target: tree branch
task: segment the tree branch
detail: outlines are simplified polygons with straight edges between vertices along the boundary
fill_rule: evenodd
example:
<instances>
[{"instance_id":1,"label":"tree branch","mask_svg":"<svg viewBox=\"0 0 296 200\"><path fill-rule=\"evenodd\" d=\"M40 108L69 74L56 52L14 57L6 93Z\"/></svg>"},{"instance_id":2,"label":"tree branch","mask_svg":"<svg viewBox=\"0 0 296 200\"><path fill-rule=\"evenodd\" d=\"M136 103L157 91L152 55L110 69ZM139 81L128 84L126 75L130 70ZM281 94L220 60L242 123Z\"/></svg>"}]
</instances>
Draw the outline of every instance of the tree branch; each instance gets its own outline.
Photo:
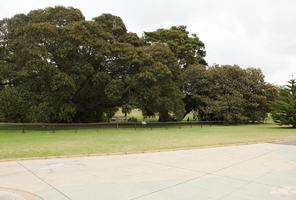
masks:
<instances>
[{"instance_id":1,"label":"tree branch","mask_svg":"<svg viewBox=\"0 0 296 200\"><path fill-rule=\"evenodd\" d=\"M0 58L0 61L3 61L11 63L16 63L16 62L6 58Z\"/></svg>"}]
</instances>

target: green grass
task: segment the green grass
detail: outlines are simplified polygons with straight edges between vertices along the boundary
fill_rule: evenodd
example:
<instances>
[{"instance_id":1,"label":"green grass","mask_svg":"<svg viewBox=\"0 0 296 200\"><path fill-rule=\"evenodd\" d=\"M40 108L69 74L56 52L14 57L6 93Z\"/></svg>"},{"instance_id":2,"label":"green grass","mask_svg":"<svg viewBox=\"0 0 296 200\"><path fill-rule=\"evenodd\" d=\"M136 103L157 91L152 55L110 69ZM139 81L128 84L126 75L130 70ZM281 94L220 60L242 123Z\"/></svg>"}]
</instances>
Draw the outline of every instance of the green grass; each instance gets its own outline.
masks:
<instances>
[{"instance_id":1,"label":"green grass","mask_svg":"<svg viewBox=\"0 0 296 200\"><path fill-rule=\"evenodd\" d=\"M56 128L55 133L52 133L51 129L43 127L29 127L23 135L20 126L4 125L0 125L0 159L51 156L102 153L135 152L144 151L202 147L209 146L238 144L243 143L262 142L280 140L296 140L296 130L291 128L283 127L279 127L273 124L259 124L261 125L215 126L205 126L201 127L195 124L192 128L189 126L174 126L153 128L152 131L149 127L136 129L132 128L110 128L80 127L75 131L76 128Z\"/></svg>"}]
</instances>

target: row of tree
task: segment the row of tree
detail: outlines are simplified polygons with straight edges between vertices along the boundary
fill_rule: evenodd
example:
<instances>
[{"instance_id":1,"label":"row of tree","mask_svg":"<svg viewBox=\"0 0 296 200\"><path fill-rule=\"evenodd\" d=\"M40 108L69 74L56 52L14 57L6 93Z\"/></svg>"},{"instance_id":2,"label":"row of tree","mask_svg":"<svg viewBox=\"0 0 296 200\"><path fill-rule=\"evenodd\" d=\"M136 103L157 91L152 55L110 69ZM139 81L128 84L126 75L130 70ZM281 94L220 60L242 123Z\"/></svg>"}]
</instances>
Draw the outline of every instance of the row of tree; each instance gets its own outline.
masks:
<instances>
[{"instance_id":1,"label":"row of tree","mask_svg":"<svg viewBox=\"0 0 296 200\"><path fill-rule=\"evenodd\" d=\"M20 14L0 21L0 120L18 122L85 122L104 121L110 119L119 107L127 108L131 107L142 109L144 116L153 116L159 114L159 121L182 120L187 113L196 110L200 120L219 120L234 122L263 121L269 111L268 102L272 100L278 95L275 87L265 82L261 70L252 68L243 69L238 66L208 66L204 58L206 54L204 44L194 33L190 35L185 26L173 27L169 29L159 29L153 32L145 32L143 37L139 38L136 34L128 32L121 18L110 14L104 14L91 20L86 20L79 9L60 7L32 11L27 14Z\"/></svg>"}]
</instances>

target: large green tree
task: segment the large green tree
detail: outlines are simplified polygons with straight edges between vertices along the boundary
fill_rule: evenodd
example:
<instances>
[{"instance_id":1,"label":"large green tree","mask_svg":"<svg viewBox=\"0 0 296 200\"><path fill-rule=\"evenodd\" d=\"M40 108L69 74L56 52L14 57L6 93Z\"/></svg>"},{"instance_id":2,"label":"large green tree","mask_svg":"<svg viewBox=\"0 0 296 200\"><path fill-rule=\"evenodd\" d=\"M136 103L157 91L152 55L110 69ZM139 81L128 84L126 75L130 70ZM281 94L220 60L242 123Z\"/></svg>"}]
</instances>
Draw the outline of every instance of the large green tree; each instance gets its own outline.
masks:
<instances>
[{"instance_id":1,"label":"large green tree","mask_svg":"<svg viewBox=\"0 0 296 200\"><path fill-rule=\"evenodd\" d=\"M292 78L284 88L279 88L280 94L279 92L279 97L274 100L270 105L271 109L272 117L275 122L281 125L292 125L294 129L295 127L296 129L296 80Z\"/></svg>"},{"instance_id":2,"label":"large green tree","mask_svg":"<svg viewBox=\"0 0 296 200\"><path fill-rule=\"evenodd\" d=\"M249 68L245 70L236 65L232 66L227 65L223 66L217 65L207 68L201 65L194 65L187 68L184 73L184 83L183 90L186 94L185 103L186 101L186 114L193 110L197 111L199 120L206 120L236 122L260 122L264 120L269 112L268 103L276 97L277 91L275 87L265 82L264 77L260 69Z\"/></svg>"},{"instance_id":3,"label":"large green tree","mask_svg":"<svg viewBox=\"0 0 296 200\"><path fill-rule=\"evenodd\" d=\"M206 120L205 114L207 113L206 109L208 104L212 100L210 99L211 89L212 85L210 85L210 81L208 75L208 71L205 65L190 65L184 72L184 78L183 87L182 89L185 94L184 102L186 106L185 107L186 112L184 113L184 117L189 113L192 111L198 111L200 120L201 119Z\"/></svg>"},{"instance_id":4,"label":"large green tree","mask_svg":"<svg viewBox=\"0 0 296 200\"><path fill-rule=\"evenodd\" d=\"M254 121L260 122L264 121L267 116L268 113L270 113L269 102L273 101L278 95L278 91L276 87L271 84L266 83L264 79L264 75L260 69L250 68L245 69L246 75L246 79L245 77L244 83L247 87L243 94L244 98L246 102L243 107L244 107L244 112L249 121L256 122Z\"/></svg>"},{"instance_id":5,"label":"large green tree","mask_svg":"<svg viewBox=\"0 0 296 200\"><path fill-rule=\"evenodd\" d=\"M58 62L54 57L54 52L50 52L57 50L57 44L61 35L57 27L63 28L68 24L76 22L84 19L80 11L72 8L67 9L62 7L58 7L55 9L49 8L45 10L38 10L30 12L28 15L21 14L17 15L10 19L5 19L0 21L1 29L1 38L0 42L1 64L0 74L4 87L1 93L3 98L1 102L1 110L6 120L17 121L70 121L75 111L71 105L70 99L73 94L75 89L74 80L64 72L58 69ZM19 110L18 103L23 101L22 109ZM16 100L6 103L10 98ZM12 117L15 113L19 113L17 117Z\"/></svg>"},{"instance_id":6,"label":"large green tree","mask_svg":"<svg viewBox=\"0 0 296 200\"><path fill-rule=\"evenodd\" d=\"M162 43L167 45L171 50L174 54L178 61L180 68L184 69L190 65L195 64L201 64L205 65L207 64L204 58L206 56L205 47L204 43L202 42L196 34L191 34L186 30L186 26L173 26L169 29L159 29L155 31L151 32L144 32L144 39L148 44L155 43Z\"/></svg>"},{"instance_id":7,"label":"large green tree","mask_svg":"<svg viewBox=\"0 0 296 200\"><path fill-rule=\"evenodd\" d=\"M53 8L34 10L26 14L18 14L13 17L0 20L0 120L20 122L89 122L107 120L113 115L118 108L127 106L141 109L146 117L159 114L159 121L180 120L188 113L193 110L197 111L200 120L219 120L235 122L262 121L270 110L266 103L276 96L277 90L271 85L265 83L263 74L260 70L251 68L244 70L237 66L206 66L204 45L195 34L190 35L185 26L174 26L169 29L159 29L153 32L145 32L144 37L140 38L135 34L128 31L120 17L109 14L104 14L87 21L79 9L58 6Z\"/></svg>"},{"instance_id":8,"label":"large green tree","mask_svg":"<svg viewBox=\"0 0 296 200\"><path fill-rule=\"evenodd\" d=\"M144 50L146 55L153 59L153 66L146 70L153 75L153 81L148 85L149 95L142 94L149 98L148 102L142 109L146 114L153 113L159 113L159 121L182 120L184 111L183 94L180 88L182 81L181 70L179 69L177 61L174 55L169 48L162 44L151 44L153 45L146 46Z\"/></svg>"},{"instance_id":9,"label":"large green tree","mask_svg":"<svg viewBox=\"0 0 296 200\"><path fill-rule=\"evenodd\" d=\"M179 77L183 78L184 74L184 70L191 65L196 65L201 64L206 65L205 57L206 53L204 49L205 48L204 43L200 40L196 34L191 34L186 30L186 26L174 26L169 29L159 29L155 31L151 32L145 32L143 39L144 39L147 45L163 44L169 48L177 61L177 66L179 71L176 77L175 74L173 80L177 82L177 86L182 90L183 84L178 83L180 79ZM180 107L185 106L186 111L183 111L183 117L185 116L188 110L190 110L192 106L192 102L193 100L188 98L189 96L183 93L183 103L180 103ZM167 118L168 120L168 114L165 115L164 113L168 113L168 111L162 111L160 115L160 120L165 122ZM164 56L159 60L164 60L168 57ZM175 67L174 71L178 70ZM161 117L166 115L167 117Z\"/></svg>"},{"instance_id":10,"label":"large green tree","mask_svg":"<svg viewBox=\"0 0 296 200\"><path fill-rule=\"evenodd\" d=\"M243 105L245 104L245 100L243 97L243 92L246 86L243 83L245 76L244 70L237 66L231 66L225 65L227 66L214 66L209 68L209 77L210 85L212 85L210 96L211 102L210 100L207 107L207 111L206 116L211 120L227 121L232 122L236 122L245 121L246 117L243 111Z\"/></svg>"},{"instance_id":11,"label":"large green tree","mask_svg":"<svg viewBox=\"0 0 296 200\"><path fill-rule=\"evenodd\" d=\"M158 44L146 45L143 39L139 38L136 34L128 32L120 17L109 14L99 16L90 21L86 21L82 13L78 9L56 6L58 7L35 10L27 14L20 14L8 19L0 20L0 116L2 120L22 122L88 122L106 120L112 116L119 106L128 105L142 109L146 116L150 116L159 113L161 122L173 119L181 119L184 111L184 106L182 101L183 95L181 91L182 79L177 59L170 49L164 45Z\"/></svg>"},{"instance_id":12,"label":"large green tree","mask_svg":"<svg viewBox=\"0 0 296 200\"><path fill-rule=\"evenodd\" d=\"M2 115L6 120L15 121L46 122L68 122L72 121L85 122L104 120L104 116L115 111L117 106L121 106L129 86L129 82L139 70L141 58L136 46L142 43L140 39L127 32L120 18L107 14L98 17L91 21L86 21L79 10L72 8L68 8L58 7L32 11L28 15L21 14L8 19L1 20L0 49L1 56L0 61L1 98L0 107ZM25 106L21 110L20 116L16 117L19 102L25 102ZM4 102L11 98L16 100L9 103Z\"/></svg>"}]
</instances>

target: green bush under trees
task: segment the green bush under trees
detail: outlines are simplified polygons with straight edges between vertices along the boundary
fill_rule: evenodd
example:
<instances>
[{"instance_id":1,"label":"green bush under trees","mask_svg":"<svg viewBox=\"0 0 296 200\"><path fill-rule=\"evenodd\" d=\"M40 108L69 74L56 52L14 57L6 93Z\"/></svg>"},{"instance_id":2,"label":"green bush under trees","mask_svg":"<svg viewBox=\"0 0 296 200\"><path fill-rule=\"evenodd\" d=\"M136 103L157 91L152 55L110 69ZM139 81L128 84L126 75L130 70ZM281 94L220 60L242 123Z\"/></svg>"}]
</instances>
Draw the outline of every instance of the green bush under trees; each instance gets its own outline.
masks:
<instances>
[{"instance_id":1,"label":"green bush under trees","mask_svg":"<svg viewBox=\"0 0 296 200\"><path fill-rule=\"evenodd\" d=\"M119 107L134 108L140 108L145 116L152 116L159 114L159 121L180 120L188 113L195 110L200 120L220 120L233 122L262 121L269 110L267 105L277 94L277 90L271 85L265 83L262 72L258 69L242 69L238 66L208 66L204 58L206 54L204 43L194 34L190 35L185 26L174 26L169 29L159 29L153 32L146 32L141 39L134 33L128 32L121 18L110 14L104 14L87 21L79 9L59 7L34 10L26 14L18 14L13 17L0 20L0 120L15 122L84 122L107 121L111 118Z\"/></svg>"}]
</instances>

